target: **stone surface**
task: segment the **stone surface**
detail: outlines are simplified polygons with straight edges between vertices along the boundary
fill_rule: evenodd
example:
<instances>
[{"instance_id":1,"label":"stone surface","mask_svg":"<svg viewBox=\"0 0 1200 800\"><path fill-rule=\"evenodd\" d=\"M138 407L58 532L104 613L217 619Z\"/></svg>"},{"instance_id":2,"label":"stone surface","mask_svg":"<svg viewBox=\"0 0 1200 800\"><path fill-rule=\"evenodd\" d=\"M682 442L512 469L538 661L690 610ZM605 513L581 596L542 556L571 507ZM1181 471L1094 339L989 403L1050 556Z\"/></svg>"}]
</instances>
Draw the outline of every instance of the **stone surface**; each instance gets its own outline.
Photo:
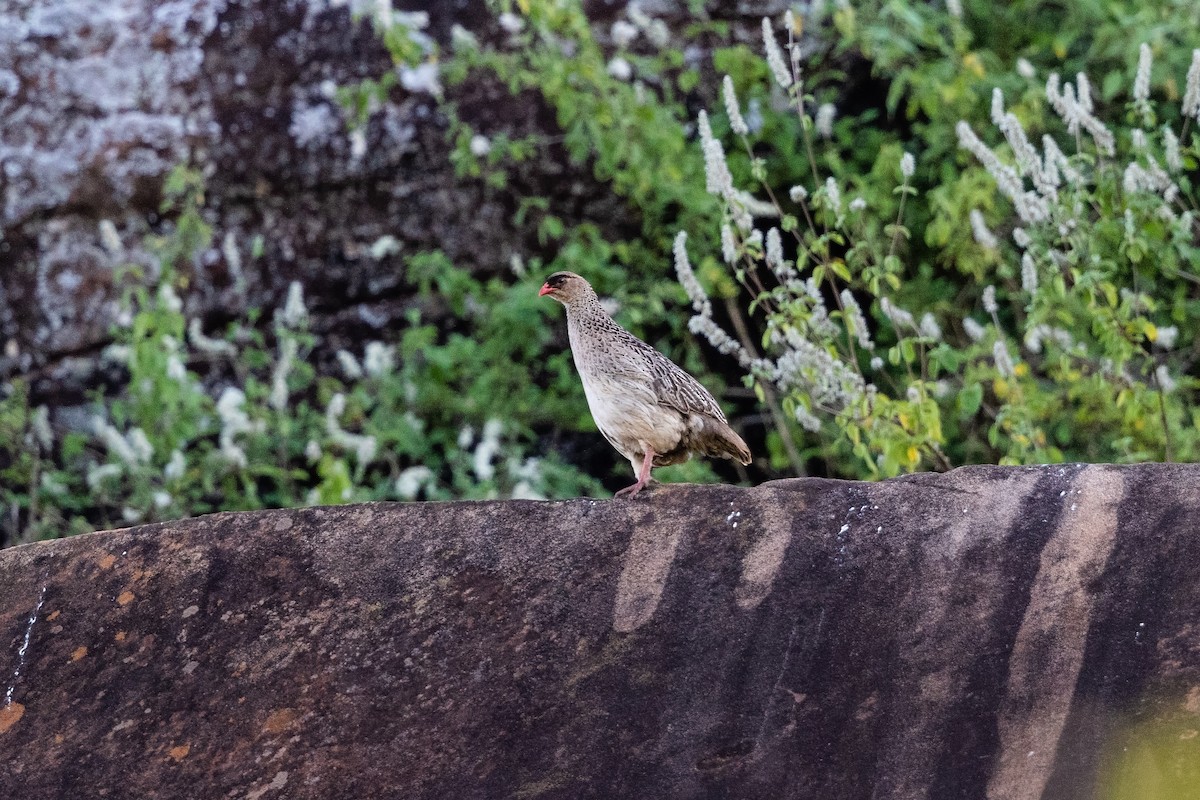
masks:
<instances>
[{"instance_id":1,"label":"stone surface","mask_svg":"<svg viewBox=\"0 0 1200 800\"><path fill-rule=\"evenodd\" d=\"M318 798L991 798L1190 797L1200 778L1200 467L1151 465L1132 467L969 468L872 484L801 479L756 487L664 487L630 501L387 504L221 515L29 545L0 552L0 794L32 800L61 797ZM1140 794L1114 790L1134 775Z\"/></svg>"},{"instance_id":2,"label":"stone surface","mask_svg":"<svg viewBox=\"0 0 1200 800\"><path fill-rule=\"evenodd\" d=\"M522 197L549 197L557 216L569 223L590 221L611 238L638 225L635 213L584 165L570 166L565 156L515 165L504 191L455 177L446 136L449 121L430 93L396 87L366 123L364 152L356 155L335 88L386 75L394 66L368 21L352 12L375 4L324 0L0 0L0 380L21 374L32 379L37 402L62 405L81 401L114 321L121 292L114 270L131 263L153 276L158 266L140 244L145 236L165 230L159 214L164 178L178 163L191 163L207 176L207 220L215 231L214 243L192 266L183 296L186 314L203 318L211 330L250 308L276 308L293 280L302 282L314 306L314 326L331 352L348 342L379 337L403 325L414 292L403 280L405 257L439 248L458 265L486 275L506 272L513 257L553 256L553 249L511 221ZM498 82L479 75L466 85L446 88L462 119L484 135L558 137L554 115L531 93L513 98ZM503 38L483 0L442 2L396 2L397 7L429 12L428 35L448 51L452 24L460 23L488 42ZM730 39L743 40L755 33L760 15L781 13L781 0L754 0L734 6L714 5L712 17L733 23ZM645 2L645 9L679 28L688 20L687 3ZM601 39L626 2L587 2ZM106 243L99 227L111 221L121 244ZM441 308L421 308L426 319L438 319ZM251 256L261 238L261 256Z\"/></svg>"}]
</instances>

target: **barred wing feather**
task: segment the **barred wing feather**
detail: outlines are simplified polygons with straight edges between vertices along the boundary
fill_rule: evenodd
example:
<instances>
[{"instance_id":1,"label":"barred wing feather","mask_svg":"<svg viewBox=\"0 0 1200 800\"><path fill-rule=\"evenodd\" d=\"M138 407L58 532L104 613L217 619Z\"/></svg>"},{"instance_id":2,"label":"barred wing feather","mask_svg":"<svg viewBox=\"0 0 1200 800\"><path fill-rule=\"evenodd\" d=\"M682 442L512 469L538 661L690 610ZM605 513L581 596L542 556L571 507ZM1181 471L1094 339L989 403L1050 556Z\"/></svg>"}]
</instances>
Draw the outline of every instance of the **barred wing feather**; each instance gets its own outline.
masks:
<instances>
[{"instance_id":1,"label":"barred wing feather","mask_svg":"<svg viewBox=\"0 0 1200 800\"><path fill-rule=\"evenodd\" d=\"M696 413L712 417L722 422L726 422L726 418L716 401L704 386L652 347L627 333L632 342L636 343L636 350L644 360L646 368L652 379L652 386L658 403L676 410L686 415Z\"/></svg>"}]
</instances>

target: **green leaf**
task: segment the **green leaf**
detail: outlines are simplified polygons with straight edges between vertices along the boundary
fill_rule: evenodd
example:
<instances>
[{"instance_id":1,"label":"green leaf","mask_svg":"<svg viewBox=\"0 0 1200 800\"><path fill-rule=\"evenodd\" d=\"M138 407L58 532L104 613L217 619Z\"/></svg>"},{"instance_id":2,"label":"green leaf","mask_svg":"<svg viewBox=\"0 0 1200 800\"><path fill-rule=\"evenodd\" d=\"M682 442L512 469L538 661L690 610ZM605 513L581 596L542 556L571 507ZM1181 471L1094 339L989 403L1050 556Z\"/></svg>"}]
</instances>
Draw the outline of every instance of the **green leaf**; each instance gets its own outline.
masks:
<instances>
[{"instance_id":1,"label":"green leaf","mask_svg":"<svg viewBox=\"0 0 1200 800\"><path fill-rule=\"evenodd\" d=\"M958 394L956 401L959 415L964 418L968 418L974 416L979 410L981 406L983 394L983 385L977 382L964 387Z\"/></svg>"}]
</instances>

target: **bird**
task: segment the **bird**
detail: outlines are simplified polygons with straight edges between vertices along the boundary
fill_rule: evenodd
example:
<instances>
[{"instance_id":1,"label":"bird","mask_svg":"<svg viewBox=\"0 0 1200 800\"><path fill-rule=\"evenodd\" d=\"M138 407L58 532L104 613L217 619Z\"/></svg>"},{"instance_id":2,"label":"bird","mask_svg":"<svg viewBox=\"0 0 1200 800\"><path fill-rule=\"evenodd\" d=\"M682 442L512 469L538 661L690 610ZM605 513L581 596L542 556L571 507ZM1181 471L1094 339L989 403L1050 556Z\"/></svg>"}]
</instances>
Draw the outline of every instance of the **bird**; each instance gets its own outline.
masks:
<instances>
[{"instance_id":1,"label":"bird","mask_svg":"<svg viewBox=\"0 0 1200 800\"><path fill-rule=\"evenodd\" d=\"M662 354L621 327L602 306L597 295L587 280L574 272L562 271L551 274L540 288L539 297L548 296L565 306L570 349L595 423L608 442L629 461L637 477L635 483L617 492L615 496L635 496L651 481L651 467L683 463L693 455L733 459L745 465L752 461L751 451L741 437L733 431L719 405L706 388Z\"/></svg>"}]
</instances>

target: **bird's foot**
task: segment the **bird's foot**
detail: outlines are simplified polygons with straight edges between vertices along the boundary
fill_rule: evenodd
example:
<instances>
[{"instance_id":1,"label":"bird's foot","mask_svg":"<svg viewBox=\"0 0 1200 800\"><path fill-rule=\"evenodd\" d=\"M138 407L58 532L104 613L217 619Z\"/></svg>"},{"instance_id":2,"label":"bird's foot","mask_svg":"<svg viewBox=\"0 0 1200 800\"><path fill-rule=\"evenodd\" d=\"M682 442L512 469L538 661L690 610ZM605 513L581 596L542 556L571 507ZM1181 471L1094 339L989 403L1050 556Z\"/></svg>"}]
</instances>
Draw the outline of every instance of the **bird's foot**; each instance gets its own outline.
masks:
<instances>
[{"instance_id":1,"label":"bird's foot","mask_svg":"<svg viewBox=\"0 0 1200 800\"><path fill-rule=\"evenodd\" d=\"M643 442L642 445L644 447L642 464L637 471L637 481L632 485L616 492L614 496L618 498L627 494L631 497L636 496L640 490L653 480L651 474L652 465L655 454L654 450L647 444Z\"/></svg>"},{"instance_id":2,"label":"bird's foot","mask_svg":"<svg viewBox=\"0 0 1200 800\"><path fill-rule=\"evenodd\" d=\"M636 496L639 491L647 485L648 481L640 480L635 483L623 489L617 491L614 495L614 497L621 497L627 495L631 497Z\"/></svg>"}]
</instances>

